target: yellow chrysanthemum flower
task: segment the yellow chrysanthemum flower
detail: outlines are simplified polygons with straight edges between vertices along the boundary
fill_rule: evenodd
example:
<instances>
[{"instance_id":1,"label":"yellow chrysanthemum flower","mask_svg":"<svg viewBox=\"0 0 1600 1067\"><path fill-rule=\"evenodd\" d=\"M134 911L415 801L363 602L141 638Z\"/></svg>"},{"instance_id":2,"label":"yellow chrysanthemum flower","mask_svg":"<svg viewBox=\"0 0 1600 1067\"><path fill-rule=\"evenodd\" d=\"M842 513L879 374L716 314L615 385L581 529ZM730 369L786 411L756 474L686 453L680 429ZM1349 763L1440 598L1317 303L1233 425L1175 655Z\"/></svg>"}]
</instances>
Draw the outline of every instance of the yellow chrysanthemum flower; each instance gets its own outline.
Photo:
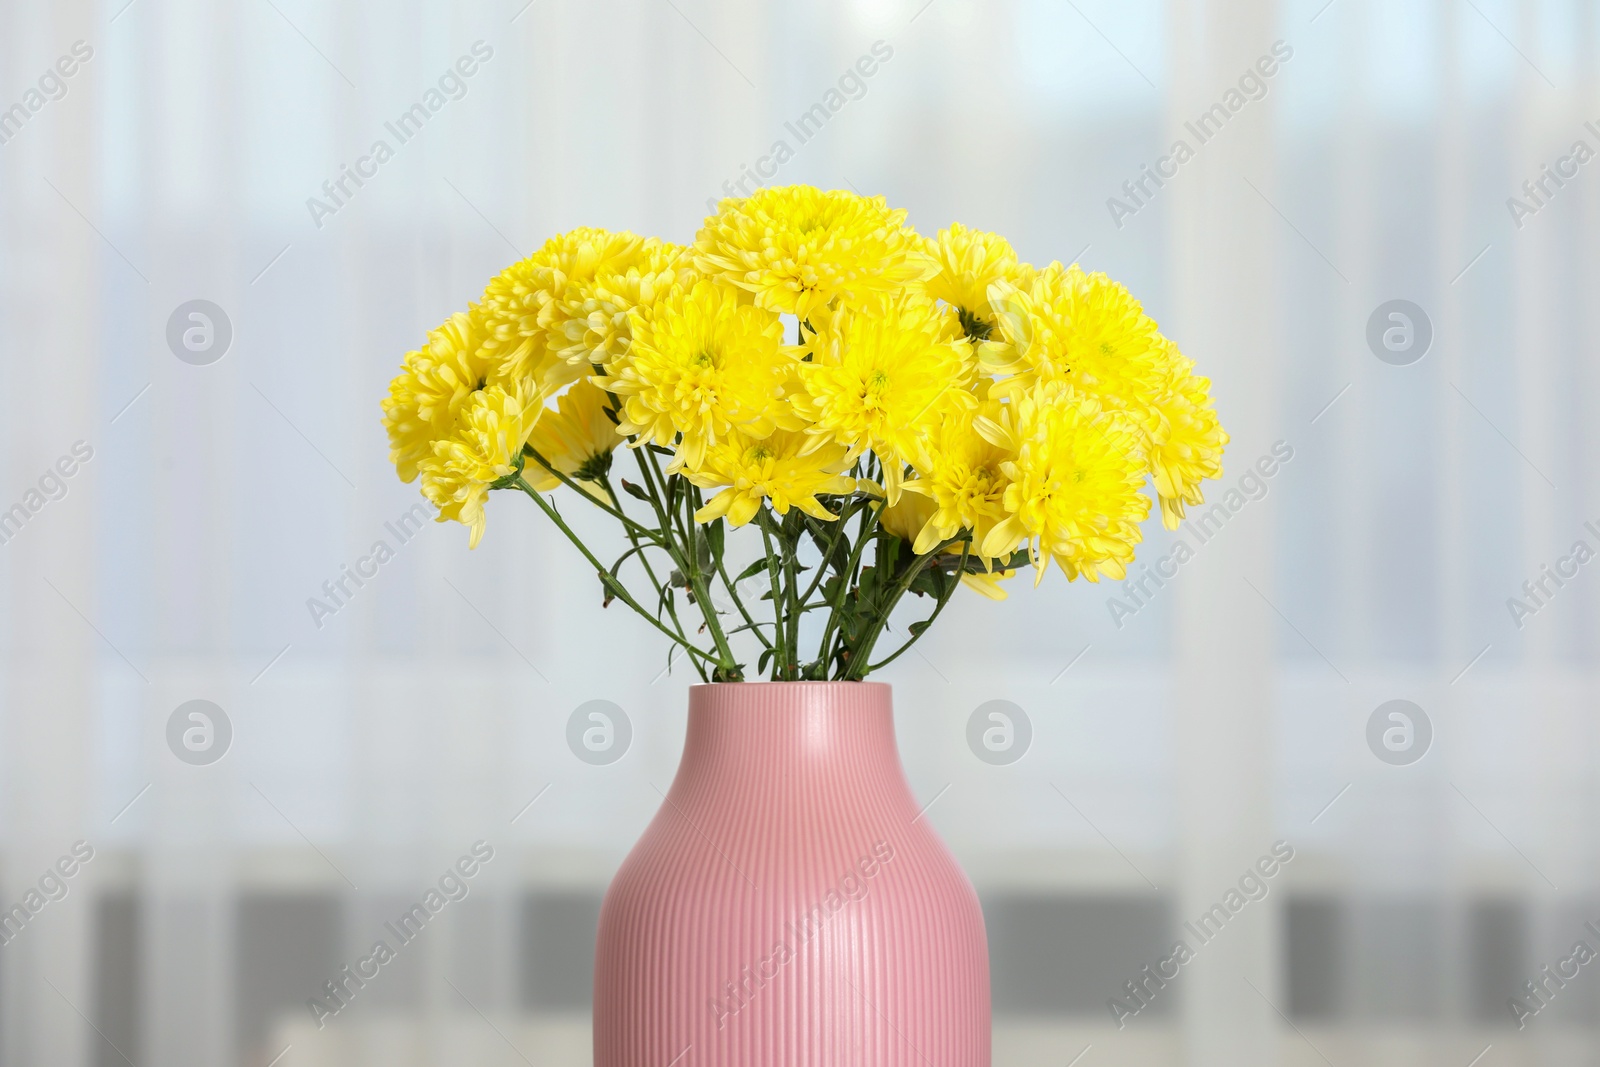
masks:
<instances>
[{"instance_id":1,"label":"yellow chrysanthemum flower","mask_svg":"<svg viewBox=\"0 0 1600 1067\"><path fill-rule=\"evenodd\" d=\"M623 271L637 258L645 240L631 233L581 227L553 237L532 255L506 268L489 283L482 298L486 327L495 345L510 351L521 350L521 358L544 391L550 394L584 374L583 360L570 357L565 329L570 313L583 302L581 291L592 285L596 276Z\"/></svg>"},{"instance_id":2,"label":"yellow chrysanthemum flower","mask_svg":"<svg viewBox=\"0 0 1600 1067\"><path fill-rule=\"evenodd\" d=\"M678 291L659 303L649 319L633 312L631 354L596 383L623 401L621 432L668 446L682 433L675 464L699 467L706 449L737 430L757 439L792 421L783 399L795 357L783 344L782 322L776 313L741 302L735 290L702 280L687 291Z\"/></svg>"},{"instance_id":3,"label":"yellow chrysanthemum flower","mask_svg":"<svg viewBox=\"0 0 1600 1067\"><path fill-rule=\"evenodd\" d=\"M481 311L475 306L470 312L453 314L449 320L429 332L425 347L406 354L401 373L391 381L389 395L383 402L384 422L390 442L390 457L403 481L409 482L417 478L419 463L432 456L434 443L453 434L460 414L475 392L492 382L504 386L514 380L490 343Z\"/></svg>"},{"instance_id":4,"label":"yellow chrysanthemum flower","mask_svg":"<svg viewBox=\"0 0 1600 1067\"><path fill-rule=\"evenodd\" d=\"M491 385L473 392L459 414L457 425L451 436L433 443L433 455L419 464L422 492L439 510L438 521L454 520L470 527L469 547L475 548L482 537L485 521L483 505L493 483L514 474L525 441L543 409L537 399L529 401L518 391Z\"/></svg>"},{"instance_id":5,"label":"yellow chrysanthemum flower","mask_svg":"<svg viewBox=\"0 0 1600 1067\"><path fill-rule=\"evenodd\" d=\"M1192 374L1193 362L1181 354L1176 345L1164 337L1160 339L1167 385L1156 403L1162 425L1151 453L1152 476L1159 498L1164 527L1177 530L1185 514L1185 504L1197 505L1203 502L1199 481L1222 477L1222 451L1230 438L1221 426L1211 400L1209 380Z\"/></svg>"},{"instance_id":6,"label":"yellow chrysanthemum flower","mask_svg":"<svg viewBox=\"0 0 1600 1067\"><path fill-rule=\"evenodd\" d=\"M703 488L724 487L694 515L697 522L706 523L723 516L735 528L749 522L758 513L762 500L769 500L775 512L783 516L791 506L820 519L836 519L817 499L818 494L848 494L856 488L855 480L842 474L852 463L838 444L815 447L802 432L780 430L760 439L736 430L706 449L701 466L685 470L690 481Z\"/></svg>"},{"instance_id":7,"label":"yellow chrysanthemum flower","mask_svg":"<svg viewBox=\"0 0 1600 1067\"><path fill-rule=\"evenodd\" d=\"M1014 455L975 432L974 423L981 412L975 404L950 410L914 464L920 476L903 484L904 492L922 496L932 504L925 521L913 538L913 551L920 555L931 551L934 546L968 529L974 532L973 556L981 556L979 549L992 529L1008 517L1004 501L1009 482L1002 468ZM981 416L995 422L1001 417L1001 402L992 400L982 405Z\"/></svg>"},{"instance_id":8,"label":"yellow chrysanthemum flower","mask_svg":"<svg viewBox=\"0 0 1600 1067\"><path fill-rule=\"evenodd\" d=\"M724 280L753 294L756 305L809 320L836 299L852 305L928 277L937 267L923 249L921 239L904 225L906 211L889 209L883 197L868 198L846 191L824 191L808 186L762 188L750 197L723 199L715 216L709 217L696 238L696 264L701 273Z\"/></svg>"},{"instance_id":9,"label":"yellow chrysanthemum flower","mask_svg":"<svg viewBox=\"0 0 1600 1067\"><path fill-rule=\"evenodd\" d=\"M1082 576L1093 582L1102 574L1121 580L1141 538L1139 523L1147 516L1151 500L1141 492L1148 465L1137 428L1122 413L1105 410L1097 400L1060 381L1041 384L1002 408L1000 420L980 416L974 426L992 443L1016 455L1002 466L1009 483L1004 498L1009 517L991 529L980 548L984 556L1003 557L1026 543L1036 566L1036 585L1053 558L1070 580Z\"/></svg>"},{"instance_id":10,"label":"yellow chrysanthemum flower","mask_svg":"<svg viewBox=\"0 0 1600 1067\"><path fill-rule=\"evenodd\" d=\"M1018 376L996 385L997 393L1008 395L1041 381L1064 380L1080 392L1095 396L1107 408L1125 412L1139 431L1161 505L1164 526L1177 528L1186 504L1200 504L1199 481L1221 476L1220 451L1227 440L1209 403L1209 382L1191 376L1192 364L1165 338L1127 290L1104 275L1053 264L1037 275L1028 289L1009 289L1004 282L993 286L1004 346L983 345L982 358Z\"/></svg>"},{"instance_id":11,"label":"yellow chrysanthemum flower","mask_svg":"<svg viewBox=\"0 0 1600 1067\"><path fill-rule=\"evenodd\" d=\"M931 498L922 494L904 493L895 505L881 505L878 515L879 524L893 535L907 542L914 542L933 516L936 508ZM1015 571L1002 569L976 573L962 573L961 578L963 584L991 600L1005 600L1008 593L999 583L1014 576ZM961 553L960 545L945 549L945 555L959 557ZM976 558L977 551L975 545L969 552Z\"/></svg>"},{"instance_id":12,"label":"yellow chrysanthemum flower","mask_svg":"<svg viewBox=\"0 0 1600 1067\"><path fill-rule=\"evenodd\" d=\"M818 321L816 333L808 337L806 347L812 358L796 367L803 388L790 399L795 412L810 423L806 430L820 440L844 445L852 461L870 448L883 463L883 484L890 504L898 501L904 466L920 455L926 438L948 413L976 402L967 387L971 371L965 343L946 339L936 307L924 294L913 293L878 300L862 310L840 307Z\"/></svg>"},{"instance_id":13,"label":"yellow chrysanthemum flower","mask_svg":"<svg viewBox=\"0 0 1600 1067\"><path fill-rule=\"evenodd\" d=\"M999 328L1006 344L1001 371L1018 374L1025 386L1034 381L1064 380L1114 407L1126 407L1143 423L1165 383L1158 328L1127 289L1104 275L1054 263L1036 274L1027 290L997 286ZM986 347L984 357L993 363L997 357Z\"/></svg>"},{"instance_id":14,"label":"yellow chrysanthemum flower","mask_svg":"<svg viewBox=\"0 0 1600 1067\"><path fill-rule=\"evenodd\" d=\"M925 286L930 296L943 301L949 306L961 333L976 344L990 341L998 331L997 315L990 303L990 289L998 284L1015 288L1031 288L1032 268L1019 262L1009 242L997 234L971 230L956 222L925 243L927 250L938 264L938 272L926 281Z\"/></svg>"},{"instance_id":15,"label":"yellow chrysanthemum flower","mask_svg":"<svg viewBox=\"0 0 1600 1067\"><path fill-rule=\"evenodd\" d=\"M590 377L580 380L559 398L556 411L545 411L533 429L526 445L553 468L604 500L604 492L598 483L609 471L613 452L622 439L610 413L610 398ZM535 490L545 492L557 488L561 483L557 476L531 457L524 468L524 477Z\"/></svg>"},{"instance_id":16,"label":"yellow chrysanthemum flower","mask_svg":"<svg viewBox=\"0 0 1600 1067\"><path fill-rule=\"evenodd\" d=\"M631 339L631 312L637 309L643 314L676 287L691 285L695 277L692 249L649 237L629 252L614 255L598 263L591 278L573 277L559 296L547 305L541 321L547 324L551 352L569 362L609 365L627 356Z\"/></svg>"}]
</instances>

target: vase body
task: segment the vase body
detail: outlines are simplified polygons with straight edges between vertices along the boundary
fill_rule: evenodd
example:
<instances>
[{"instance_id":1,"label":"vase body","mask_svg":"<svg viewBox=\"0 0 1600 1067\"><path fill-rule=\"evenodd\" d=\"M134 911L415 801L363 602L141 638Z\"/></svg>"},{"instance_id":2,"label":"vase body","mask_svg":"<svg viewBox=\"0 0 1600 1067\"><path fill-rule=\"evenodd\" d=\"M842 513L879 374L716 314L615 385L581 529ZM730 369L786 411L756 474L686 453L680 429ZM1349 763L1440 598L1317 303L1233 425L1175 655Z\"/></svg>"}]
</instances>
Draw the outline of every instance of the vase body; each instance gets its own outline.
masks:
<instances>
[{"instance_id":1,"label":"vase body","mask_svg":"<svg viewBox=\"0 0 1600 1067\"><path fill-rule=\"evenodd\" d=\"M895 743L889 686L873 682L716 683L692 687L685 749L679 769L661 808L614 878L601 909L595 972L594 1037L595 1067L989 1067L990 993L985 930L972 885L919 811L902 772Z\"/></svg>"}]
</instances>

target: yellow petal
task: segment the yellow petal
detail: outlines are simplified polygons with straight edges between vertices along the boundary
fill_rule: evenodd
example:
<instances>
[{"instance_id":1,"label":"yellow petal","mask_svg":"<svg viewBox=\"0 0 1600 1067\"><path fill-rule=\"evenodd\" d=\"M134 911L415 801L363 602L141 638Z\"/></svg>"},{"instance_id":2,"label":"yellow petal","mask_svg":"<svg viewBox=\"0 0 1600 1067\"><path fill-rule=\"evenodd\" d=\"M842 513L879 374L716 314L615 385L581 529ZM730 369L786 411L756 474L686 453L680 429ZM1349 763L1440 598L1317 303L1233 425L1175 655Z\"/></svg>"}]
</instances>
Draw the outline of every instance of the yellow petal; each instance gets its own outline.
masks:
<instances>
[{"instance_id":1,"label":"yellow petal","mask_svg":"<svg viewBox=\"0 0 1600 1067\"><path fill-rule=\"evenodd\" d=\"M980 574L966 573L961 576L962 583L987 598L998 601L1008 599L1008 592L999 584L1000 574ZM1003 572L1008 576L1014 572Z\"/></svg>"},{"instance_id":2,"label":"yellow petal","mask_svg":"<svg viewBox=\"0 0 1600 1067\"><path fill-rule=\"evenodd\" d=\"M1021 521L1014 516L1010 516L994 526L985 537L979 548L980 554L986 557L997 558L1009 556L1026 537L1026 531Z\"/></svg>"},{"instance_id":3,"label":"yellow petal","mask_svg":"<svg viewBox=\"0 0 1600 1067\"><path fill-rule=\"evenodd\" d=\"M731 490L719 495L732 496L736 497L728 509L728 520L731 526L738 527L743 526L752 520L759 510L761 501L759 497L748 494L735 494Z\"/></svg>"},{"instance_id":4,"label":"yellow petal","mask_svg":"<svg viewBox=\"0 0 1600 1067\"><path fill-rule=\"evenodd\" d=\"M733 490L724 490L717 494L701 508L694 515L695 522L708 523L727 514L730 505L736 495Z\"/></svg>"}]
</instances>

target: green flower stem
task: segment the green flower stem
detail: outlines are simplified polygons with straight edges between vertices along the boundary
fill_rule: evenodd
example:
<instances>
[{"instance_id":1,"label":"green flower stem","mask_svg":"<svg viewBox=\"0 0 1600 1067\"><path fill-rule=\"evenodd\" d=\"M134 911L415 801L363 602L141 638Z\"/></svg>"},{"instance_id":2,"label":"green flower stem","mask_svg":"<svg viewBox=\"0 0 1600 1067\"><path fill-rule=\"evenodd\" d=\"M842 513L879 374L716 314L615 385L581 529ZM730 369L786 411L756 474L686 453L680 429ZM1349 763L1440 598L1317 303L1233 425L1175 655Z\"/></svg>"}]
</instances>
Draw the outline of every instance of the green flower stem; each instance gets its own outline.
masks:
<instances>
[{"instance_id":1,"label":"green flower stem","mask_svg":"<svg viewBox=\"0 0 1600 1067\"><path fill-rule=\"evenodd\" d=\"M656 532L639 524L616 507L611 506L595 497L582 488L577 482L555 468L530 446L524 445L524 454L537 462L540 467L555 477L564 485L583 495L604 511L621 521L630 533L636 532L653 540L659 540Z\"/></svg>"},{"instance_id":2,"label":"green flower stem","mask_svg":"<svg viewBox=\"0 0 1600 1067\"><path fill-rule=\"evenodd\" d=\"M681 565L671 533L672 526L663 503L666 494L658 484L657 476L659 469L653 460L646 462L647 444L632 449L652 507L656 513L659 530L659 537L663 539L675 566Z\"/></svg>"},{"instance_id":3,"label":"green flower stem","mask_svg":"<svg viewBox=\"0 0 1600 1067\"><path fill-rule=\"evenodd\" d=\"M869 542L868 531L877 516L869 500L860 512L860 521L855 542L844 572L840 576L840 582L834 599L829 603L830 611L819 647L819 661L830 666L839 653L829 642L837 631L843 637L839 622L844 603L852 590L858 587L858 572L866 546Z\"/></svg>"},{"instance_id":4,"label":"green flower stem","mask_svg":"<svg viewBox=\"0 0 1600 1067\"><path fill-rule=\"evenodd\" d=\"M963 550L957 570L951 577L951 585L939 600L934 610L925 621L924 627L920 632L909 635L908 639L888 657L875 664L869 665L864 673L868 673L885 667L911 648L928 630L960 587L972 546L970 540L963 543Z\"/></svg>"},{"instance_id":5,"label":"green flower stem","mask_svg":"<svg viewBox=\"0 0 1600 1067\"><path fill-rule=\"evenodd\" d=\"M723 561L720 556L715 560L717 573L739 613L744 620L747 628L753 633L765 649L772 649L772 644L760 630L760 626L769 624L758 624L744 604L738 593L734 582L730 579Z\"/></svg>"},{"instance_id":6,"label":"green flower stem","mask_svg":"<svg viewBox=\"0 0 1600 1067\"><path fill-rule=\"evenodd\" d=\"M780 535L780 544L783 549L789 603L788 616L789 631L787 645L790 651L790 660L787 672L790 680L797 680L799 676L798 651L800 622L802 603L799 590L800 578L797 555L797 534L795 538L785 538Z\"/></svg>"},{"instance_id":7,"label":"green flower stem","mask_svg":"<svg viewBox=\"0 0 1600 1067\"><path fill-rule=\"evenodd\" d=\"M640 547L640 537L645 538L655 547L667 549L671 556L670 545L664 545L662 532L645 527L624 513L620 502L607 477L598 482L611 498L612 504L608 505L585 490L572 479L555 468L531 446L524 445L524 452L559 481L622 522L627 536L634 547ZM687 646L688 640L672 600L663 594L663 588L642 550L638 555L656 593L658 608L663 600L677 630L676 641Z\"/></svg>"},{"instance_id":8,"label":"green flower stem","mask_svg":"<svg viewBox=\"0 0 1600 1067\"><path fill-rule=\"evenodd\" d=\"M684 575L718 652L718 663L714 680L740 680L742 675L709 597L709 584L701 570L694 534L696 527L693 520L694 498L681 475L668 475L661 469L657 455L646 442L635 450L642 475L662 526L661 533L666 539L678 570ZM680 489L687 515L681 518L674 501Z\"/></svg>"},{"instance_id":9,"label":"green flower stem","mask_svg":"<svg viewBox=\"0 0 1600 1067\"><path fill-rule=\"evenodd\" d=\"M657 515L660 528L660 536L678 573L688 576L689 568L687 558L674 532L679 529L676 512L672 505L672 484L662 470L654 453L650 451L647 443L634 450L636 458L651 504ZM692 554L693 546L690 541L686 546ZM701 610L703 617L705 613L702 605Z\"/></svg>"},{"instance_id":10,"label":"green flower stem","mask_svg":"<svg viewBox=\"0 0 1600 1067\"><path fill-rule=\"evenodd\" d=\"M678 615L674 600L666 594L665 589L649 561L646 551L649 547L661 548L658 538L643 543L630 526L627 532L631 545L656 594L658 607L664 603L668 614L671 618L681 644L687 641L682 622ZM603 476L601 482L616 508L620 511L623 506L608 477Z\"/></svg>"},{"instance_id":11,"label":"green flower stem","mask_svg":"<svg viewBox=\"0 0 1600 1067\"><path fill-rule=\"evenodd\" d=\"M969 534L951 538L913 560L892 587L859 604L867 547L876 545L879 571L889 566L887 552L896 540L884 530L870 493L844 494L832 533L824 540L821 529L807 523L790 535L788 525L764 502L755 522L761 533L772 604L771 622L758 622L729 574L724 552L693 517L704 504L701 492L680 473L669 474L662 468L661 449L629 438L644 486L641 493L655 517L656 529L628 516L623 500L606 474L594 481L604 495L591 494L573 478L554 469L535 449L525 447L525 456L621 523L631 547L618 564L635 554L657 598L657 611L649 612L595 556L564 521L554 503L535 491L520 471L511 482L533 499L605 580L607 595L622 601L687 652L702 681L735 681L744 678L730 642L731 635L750 630L772 661L772 680L824 677L856 681L900 658L927 630L952 599L973 550ZM950 546L963 543L959 564L926 621L881 662L870 663L871 655L889 625L890 616L921 574ZM665 551L700 612L714 649L702 649L692 640L676 607L671 581L664 583L647 556L651 548ZM815 662L799 663L800 619L807 611L825 610L827 614ZM711 597L712 585L719 580L726 590L742 623L729 631ZM798 562L799 541L810 535L822 553L815 575L807 580ZM881 478L881 466L869 451L854 470L870 479ZM848 610L858 610L860 631L846 629ZM819 596L830 575L838 579L832 593ZM705 537L709 558L703 559L700 538ZM847 551L845 561L835 562L842 545ZM772 626L770 641L762 628Z\"/></svg>"},{"instance_id":12,"label":"green flower stem","mask_svg":"<svg viewBox=\"0 0 1600 1067\"><path fill-rule=\"evenodd\" d=\"M753 633L764 649L772 649L772 644L760 630L753 617L742 601L735 584L729 577L725 563L725 553L716 553L713 560L716 576L719 577L749 631ZM691 490L696 508L704 505L697 486Z\"/></svg>"},{"instance_id":13,"label":"green flower stem","mask_svg":"<svg viewBox=\"0 0 1600 1067\"><path fill-rule=\"evenodd\" d=\"M608 573L606 569L562 518L553 505L542 497L519 473L513 483L535 501L551 520L579 550L597 573ZM616 587L606 587L654 627L682 646L692 656L713 664L717 663L717 657L686 640L682 635L673 632L647 611L623 588L619 579ZM703 665L691 659L702 678L706 679Z\"/></svg>"},{"instance_id":14,"label":"green flower stem","mask_svg":"<svg viewBox=\"0 0 1600 1067\"><path fill-rule=\"evenodd\" d=\"M688 558L683 551L692 551L694 543L683 526L676 502L678 475L668 475L661 469L658 457L647 442L635 451L639 465L658 513L662 534L671 548L675 566L686 576L689 572Z\"/></svg>"},{"instance_id":15,"label":"green flower stem","mask_svg":"<svg viewBox=\"0 0 1600 1067\"><path fill-rule=\"evenodd\" d=\"M630 450L634 451L647 486L647 494L658 523L658 530L650 530L629 519L624 512L622 503L608 476L602 475L600 482L613 503L610 509L602 507L623 521L625 530L657 597L657 620L663 603L677 633L677 642L687 648L691 647L676 609L675 600L660 582L639 540L641 536L648 538L650 545L668 552L669 558L678 563L677 555L673 550L671 534L656 488L637 446L641 444L637 435L629 435L626 440ZM614 393L606 391L611 406L604 411L614 425L621 425L617 414L623 407ZM523 449L554 475L568 484L573 484L552 467L534 450L525 445ZM705 678L704 672L694 663L697 671ZM596 366L596 374L604 369Z\"/></svg>"},{"instance_id":16,"label":"green flower stem","mask_svg":"<svg viewBox=\"0 0 1600 1067\"><path fill-rule=\"evenodd\" d=\"M918 557L895 587L858 648L853 662L845 675L845 680L861 680L871 668L868 664L873 649L895 607L917 577L946 547L964 538L958 536L944 540L925 555Z\"/></svg>"},{"instance_id":17,"label":"green flower stem","mask_svg":"<svg viewBox=\"0 0 1600 1067\"><path fill-rule=\"evenodd\" d=\"M742 674L721 625L717 612L709 597L709 584L701 568L700 553L694 536L698 529L694 521L695 497L693 492L687 489L683 493L686 516L686 546L690 567L686 573L696 600L720 657L720 663L713 680L722 681L742 681Z\"/></svg>"},{"instance_id":18,"label":"green flower stem","mask_svg":"<svg viewBox=\"0 0 1600 1067\"><path fill-rule=\"evenodd\" d=\"M767 504L763 503L756 521L761 531L768 568L770 593L773 608L774 642L773 678L777 681L778 673L792 655L786 648L785 633L780 599L782 591L777 558L774 554L768 524Z\"/></svg>"},{"instance_id":19,"label":"green flower stem","mask_svg":"<svg viewBox=\"0 0 1600 1067\"><path fill-rule=\"evenodd\" d=\"M830 561L840 539L844 534L844 528L856 504L856 497L850 496L840 507L833 536L829 540L817 573L801 598L801 604L808 603L828 574Z\"/></svg>"},{"instance_id":20,"label":"green flower stem","mask_svg":"<svg viewBox=\"0 0 1600 1067\"><path fill-rule=\"evenodd\" d=\"M786 655L781 665L781 680L797 680L800 674L798 660L798 631L801 608L798 598L799 582L795 540L785 534L783 520L773 512L766 512L765 516L772 526L772 535L779 547L777 563L781 581L774 598L776 605L781 594L781 624L785 631L784 644Z\"/></svg>"},{"instance_id":21,"label":"green flower stem","mask_svg":"<svg viewBox=\"0 0 1600 1067\"><path fill-rule=\"evenodd\" d=\"M645 546L631 524L624 528L631 544L635 550L641 564L658 595L660 594L662 587L644 551ZM613 508L618 512L622 512L622 503L611 483L608 476L602 476L599 483L611 499ZM651 538L649 545L660 548L658 538Z\"/></svg>"}]
</instances>

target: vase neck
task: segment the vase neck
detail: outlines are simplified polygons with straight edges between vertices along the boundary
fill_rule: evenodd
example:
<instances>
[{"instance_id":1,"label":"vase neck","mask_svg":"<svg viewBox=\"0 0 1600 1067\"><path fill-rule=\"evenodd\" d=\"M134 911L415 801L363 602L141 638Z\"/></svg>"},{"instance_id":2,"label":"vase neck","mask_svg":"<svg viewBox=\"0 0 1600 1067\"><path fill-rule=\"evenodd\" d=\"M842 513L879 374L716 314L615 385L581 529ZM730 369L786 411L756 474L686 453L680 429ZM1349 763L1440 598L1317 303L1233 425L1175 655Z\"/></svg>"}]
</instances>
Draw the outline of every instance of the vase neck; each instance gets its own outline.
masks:
<instances>
[{"instance_id":1,"label":"vase neck","mask_svg":"<svg viewBox=\"0 0 1600 1067\"><path fill-rule=\"evenodd\" d=\"M776 778L799 785L871 780L886 784L903 783L894 734L890 686L880 683L838 682L787 682L779 683L725 683L691 686L688 729L679 780L713 778L733 783L750 777Z\"/></svg>"}]
</instances>

